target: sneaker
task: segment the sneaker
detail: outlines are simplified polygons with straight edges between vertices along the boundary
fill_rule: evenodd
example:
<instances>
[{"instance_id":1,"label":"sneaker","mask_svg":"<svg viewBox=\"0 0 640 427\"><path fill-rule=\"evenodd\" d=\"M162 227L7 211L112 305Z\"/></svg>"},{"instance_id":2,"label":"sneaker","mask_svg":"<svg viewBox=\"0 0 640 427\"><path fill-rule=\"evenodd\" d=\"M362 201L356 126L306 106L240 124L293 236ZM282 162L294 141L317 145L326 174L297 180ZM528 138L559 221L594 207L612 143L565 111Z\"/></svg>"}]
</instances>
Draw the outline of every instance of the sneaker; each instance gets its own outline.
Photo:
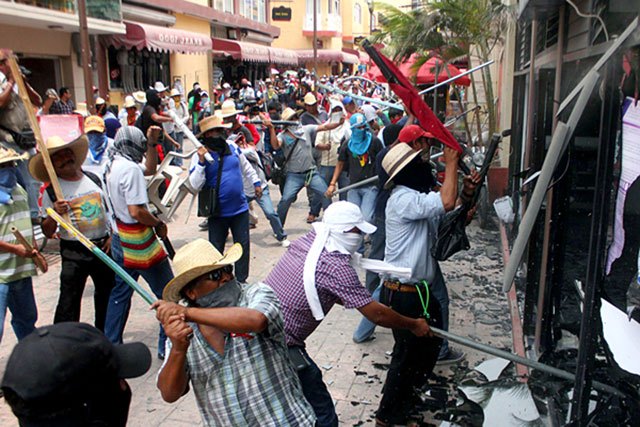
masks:
<instances>
[{"instance_id":1,"label":"sneaker","mask_svg":"<svg viewBox=\"0 0 640 427\"><path fill-rule=\"evenodd\" d=\"M201 231L205 231L208 230L208 219L203 220L198 226Z\"/></svg>"},{"instance_id":2,"label":"sneaker","mask_svg":"<svg viewBox=\"0 0 640 427\"><path fill-rule=\"evenodd\" d=\"M306 220L307 223L309 224L313 223L316 219L316 216L312 214L309 214Z\"/></svg>"},{"instance_id":3,"label":"sneaker","mask_svg":"<svg viewBox=\"0 0 640 427\"><path fill-rule=\"evenodd\" d=\"M444 365L457 363L461 361L465 357L465 353L463 351L452 348L450 348L448 353L442 357L437 360L436 365Z\"/></svg>"},{"instance_id":4,"label":"sneaker","mask_svg":"<svg viewBox=\"0 0 640 427\"><path fill-rule=\"evenodd\" d=\"M157 354L157 358L162 361L166 360L165 359L165 354L158 352Z\"/></svg>"},{"instance_id":5,"label":"sneaker","mask_svg":"<svg viewBox=\"0 0 640 427\"><path fill-rule=\"evenodd\" d=\"M279 242L280 244L283 248L288 248L290 245L290 241L286 238Z\"/></svg>"}]
</instances>

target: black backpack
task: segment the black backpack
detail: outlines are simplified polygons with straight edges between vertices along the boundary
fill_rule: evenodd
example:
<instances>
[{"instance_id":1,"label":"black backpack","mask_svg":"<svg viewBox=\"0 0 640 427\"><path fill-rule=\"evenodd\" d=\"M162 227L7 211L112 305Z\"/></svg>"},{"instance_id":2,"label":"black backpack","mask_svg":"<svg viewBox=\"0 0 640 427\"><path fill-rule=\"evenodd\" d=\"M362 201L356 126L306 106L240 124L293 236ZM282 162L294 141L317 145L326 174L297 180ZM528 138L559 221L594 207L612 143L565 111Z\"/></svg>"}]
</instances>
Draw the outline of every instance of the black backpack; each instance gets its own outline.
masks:
<instances>
[{"instance_id":1,"label":"black backpack","mask_svg":"<svg viewBox=\"0 0 640 427\"><path fill-rule=\"evenodd\" d=\"M259 150L257 152L260 159L262 169L265 175L266 180L269 181L272 177L274 169L274 157L269 153L265 153Z\"/></svg>"}]
</instances>

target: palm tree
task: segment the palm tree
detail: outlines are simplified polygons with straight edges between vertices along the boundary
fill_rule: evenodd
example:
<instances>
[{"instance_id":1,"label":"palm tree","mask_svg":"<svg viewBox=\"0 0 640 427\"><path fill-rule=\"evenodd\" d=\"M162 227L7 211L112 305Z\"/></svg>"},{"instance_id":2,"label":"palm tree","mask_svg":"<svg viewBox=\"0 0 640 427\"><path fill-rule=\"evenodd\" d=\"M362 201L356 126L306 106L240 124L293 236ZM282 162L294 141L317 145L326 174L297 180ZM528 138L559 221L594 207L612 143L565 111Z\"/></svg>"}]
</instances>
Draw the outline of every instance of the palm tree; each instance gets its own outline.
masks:
<instances>
[{"instance_id":1,"label":"palm tree","mask_svg":"<svg viewBox=\"0 0 640 427\"><path fill-rule=\"evenodd\" d=\"M379 25L382 31L372 36L372 42L384 42L388 53L400 61L406 60L411 54L416 53L421 57L414 66L417 71L432 55L437 55L447 63L465 58L470 65L474 59L484 63L490 60L493 50L502 40L502 36L514 20L513 7L504 5L500 0L431 0L416 8L406 12L384 3L376 3L375 7L379 12ZM480 81L485 92L489 135L496 131L497 121L494 99L493 80L489 68L483 68ZM477 74L470 74L473 102L478 106ZM481 116L476 109L475 121L479 144L483 144ZM464 116L465 127L470 142L471 136L469 124ZM457 97L462 102L458 88L454 85Z\"/></svg>"}]
</instances>

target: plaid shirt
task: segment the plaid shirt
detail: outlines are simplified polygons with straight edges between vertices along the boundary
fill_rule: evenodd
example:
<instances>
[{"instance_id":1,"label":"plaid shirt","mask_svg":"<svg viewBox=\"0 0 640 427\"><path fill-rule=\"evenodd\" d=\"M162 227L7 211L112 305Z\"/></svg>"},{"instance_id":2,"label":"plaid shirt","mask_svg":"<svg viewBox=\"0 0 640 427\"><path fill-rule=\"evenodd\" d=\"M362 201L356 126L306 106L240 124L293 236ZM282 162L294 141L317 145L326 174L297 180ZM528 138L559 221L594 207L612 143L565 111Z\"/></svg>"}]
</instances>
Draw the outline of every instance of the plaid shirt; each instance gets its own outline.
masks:
<instances>
[{"instance_id":1,"label":"plaid shirt","mask_svg":"<svg viewBox=\"0 0 640 427\"><path fill-rule=\"evenodd\" d=\"M305 260L315 237L315 232L311 232L292 243L289 249L267 277L265 283L272 287L279 299L281 304L287 340L287 344L303 346L305 340L317 327L320 323L313 316L304 291L303 273ZM323 311L326 315L336 302L340 302L348 309L358 309L374 301L369 292L360 282L356 270L349 264L350 256L336 252L328 252L324 248L316 267L316 286Z\"/></svg>"},{"instance_id":2,"label":"plaid shirt","mask_svg":"<svg viewBox=\"0 0 640 427\"><path fill-rule=\"evenodd\" d=\"M297 374L290 362L284 336L284 330L278 300L272 290L262 282L244 287L237 306L257 310L268 318L268 327L263 333L234 336L227 335L225 339L224 356L217 353L208 343L194 323L189 323L194 332L187 354L186 371L192 385L203 421L208 426L312 426L316 422L313 410L304 397ZM168 351L171 346L170 340L167 340Z\"/></svg>"},{"instance_id":3,"label":"plaid shirt","mask_svg":"<svg viewBox=\"0 0 640 427\"><path fill-rule=\"evenodd\" d=\"M49 110L49 114L73 114L75 107L72 101L70 100L65 103L59 100L55 100L52 104Z\"/></svg>"}]
</instances>

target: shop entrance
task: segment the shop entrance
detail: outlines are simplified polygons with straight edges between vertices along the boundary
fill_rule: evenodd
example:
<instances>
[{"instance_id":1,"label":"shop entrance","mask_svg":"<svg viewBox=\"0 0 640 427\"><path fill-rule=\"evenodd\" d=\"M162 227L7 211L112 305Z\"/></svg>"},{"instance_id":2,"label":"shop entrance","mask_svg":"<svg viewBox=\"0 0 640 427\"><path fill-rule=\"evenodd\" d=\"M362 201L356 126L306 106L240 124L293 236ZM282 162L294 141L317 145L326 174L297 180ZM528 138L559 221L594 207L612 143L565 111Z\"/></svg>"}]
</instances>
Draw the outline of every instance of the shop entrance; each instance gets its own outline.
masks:
<instances>
[{"instance_id":1,"label":"shop entrance","mask_svg":"<svg viewBox=\"0 0 640 427\"><path fill-rule=\"evenodd\" d=\"M20 64L26 68L32 73L29 79L29 84L35 89L37 93L43 96L48 88L53 88L57 92L62 85L62 82L60 76L60 66L59 59L55 58L25 57L20 57Z\"/></svg>"}]
</instances>

